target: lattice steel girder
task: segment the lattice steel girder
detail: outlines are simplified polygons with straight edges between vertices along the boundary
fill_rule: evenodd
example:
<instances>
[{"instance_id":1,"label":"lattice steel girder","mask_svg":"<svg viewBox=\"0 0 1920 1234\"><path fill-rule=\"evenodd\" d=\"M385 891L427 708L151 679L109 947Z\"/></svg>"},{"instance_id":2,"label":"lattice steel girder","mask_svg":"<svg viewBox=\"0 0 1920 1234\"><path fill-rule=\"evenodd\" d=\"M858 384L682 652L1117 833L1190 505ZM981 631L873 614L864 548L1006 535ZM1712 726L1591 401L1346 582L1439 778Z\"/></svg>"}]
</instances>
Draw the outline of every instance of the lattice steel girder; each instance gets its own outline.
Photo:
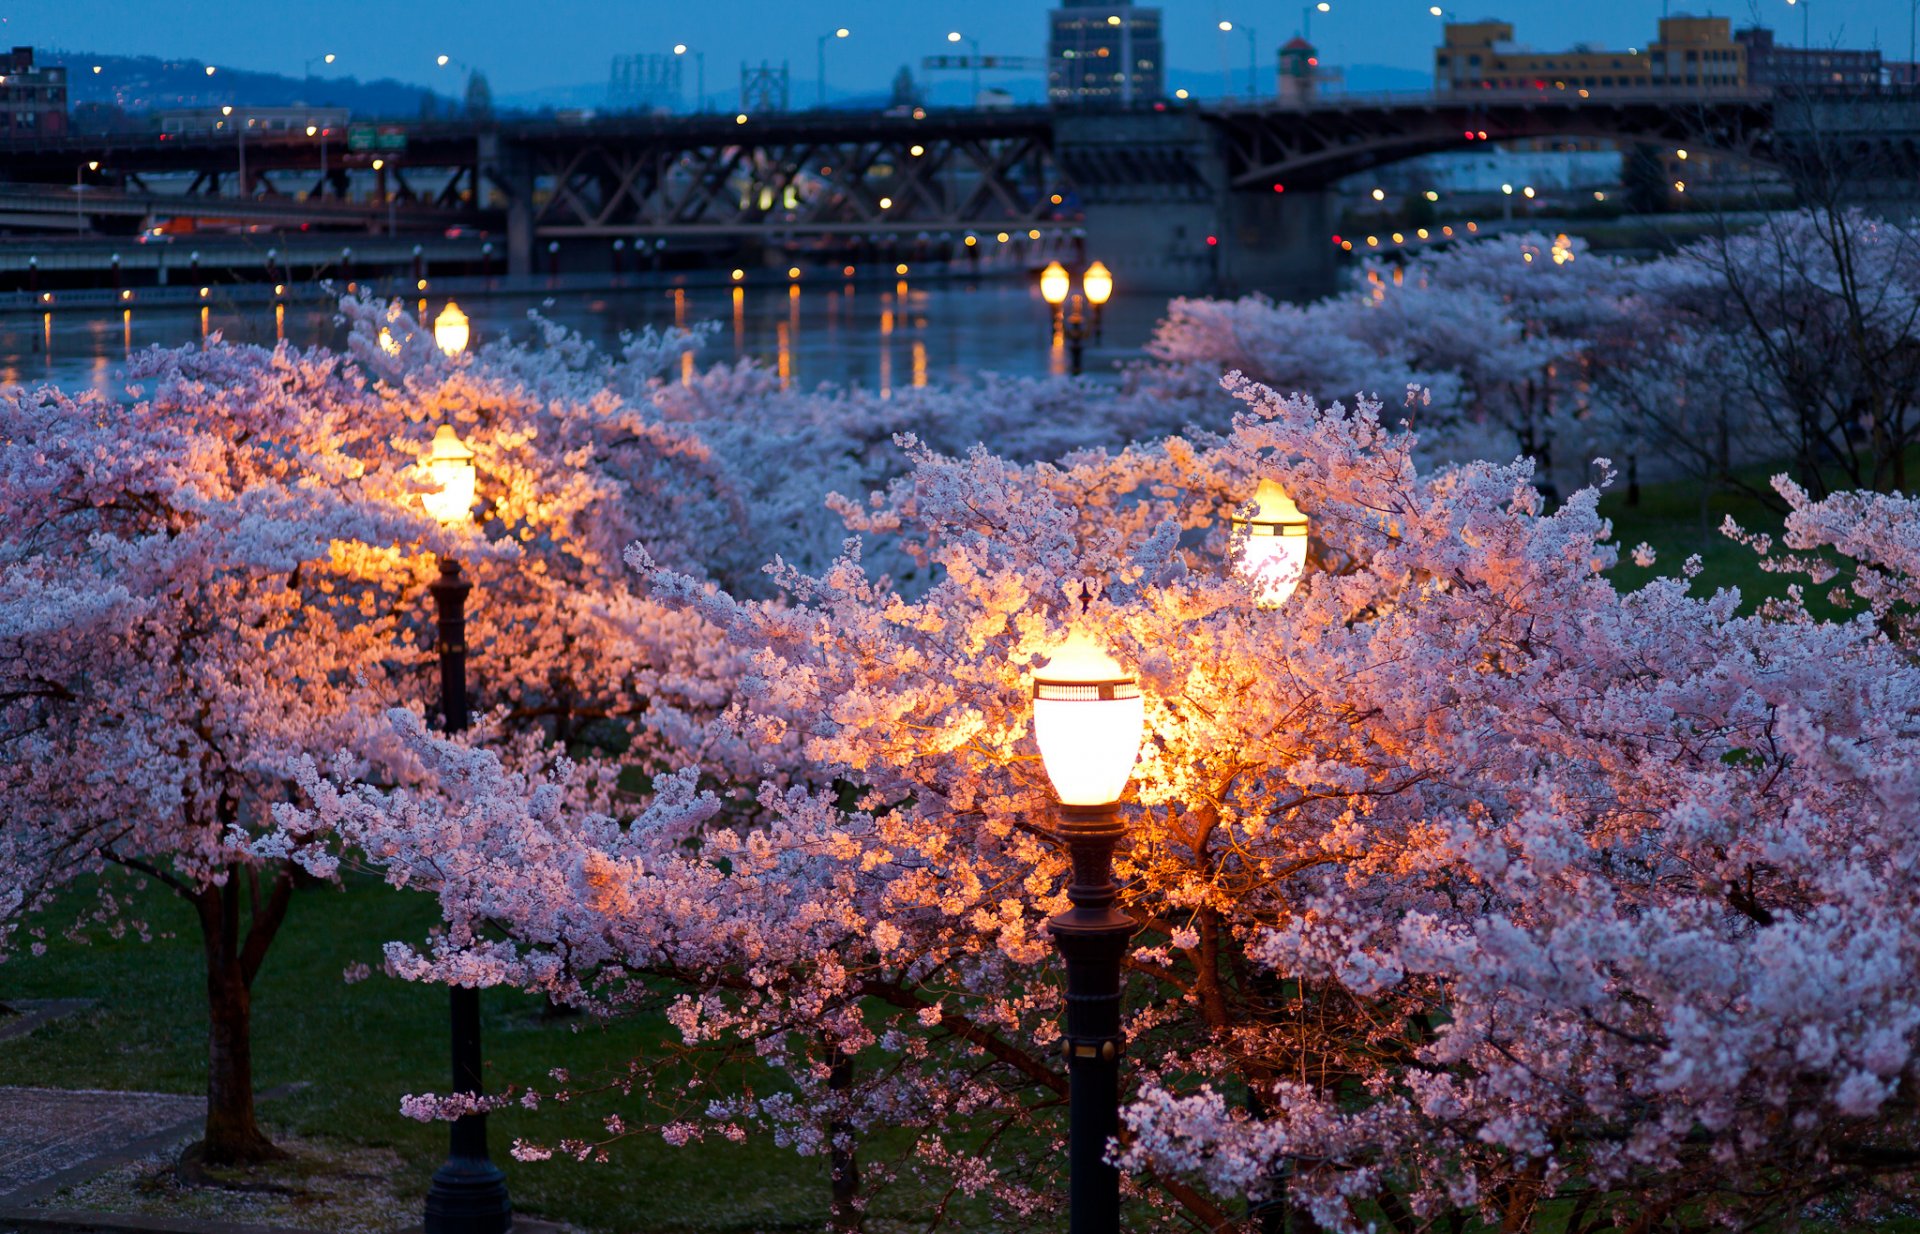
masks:
<instances>
[{"instance_id":1,"label":"lattice steel girder","mask_svg":"<svg viewBox=\"0 0 1920 1234\"><path fill-rule=\"evenodd\" d=\"M1477 96L1334 106L1225 108L1209 114L1223 136L1230 184L1243 190L1283 182L1290 188L1316 188L1379 165L1425 154L1479 149L1483 131L1488 142L1559 137L1582 137L1695 146L1766 163L1776 162L1771 100L1756 95L1725 99L1680 97L1615 100L1554 92L1548 95L1489 99Z\"/></svg>"},{"instance_id":2,"label":"lattice steel girder","mask_svg":"<svg viewBox=\"0 0 1920 1234\"><path fill-rule=\"evenodd\" d=\"M952 123L899 117L815 117L749 125L687 122L585 130L576 142L528 143L538 202L534 225L543 234L627 235L660 232L840 231L1031 227L1053 220L1072 184L1053 156L1051 128L1043 117L964 112Z\"/></svg>"}]
</instances>

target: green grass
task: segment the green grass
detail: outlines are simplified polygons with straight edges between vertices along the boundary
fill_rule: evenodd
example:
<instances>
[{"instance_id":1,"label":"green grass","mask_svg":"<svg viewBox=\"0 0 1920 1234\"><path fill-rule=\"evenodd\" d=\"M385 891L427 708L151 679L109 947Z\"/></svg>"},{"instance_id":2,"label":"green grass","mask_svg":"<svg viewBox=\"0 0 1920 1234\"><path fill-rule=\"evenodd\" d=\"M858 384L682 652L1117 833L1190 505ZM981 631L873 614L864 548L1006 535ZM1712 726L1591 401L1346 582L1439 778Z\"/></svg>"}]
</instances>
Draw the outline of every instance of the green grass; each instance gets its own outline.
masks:
<instances>
[{"instance_id":1,"label":"green grass","mask_svg":"<svg viewBox=\"0 0 1920 1234\"><path fill-rule=\"evenodd\" d=\"M446 1128L404 1120L396 1110L401 1094L448 1089L447 1001L444 989L394 981L377 974L382 943L423 937L436 916L433 899L356 877L345 887L301 891L257 981L254 1000L254 1052L257 1090L305 1080L304 1092L260 1105L262 1122L296 1132L394 1148L407 1161L417 1201L445 1152ZM204 979L196 927L185 903L155 888L135 895L134 913L152 923L155 940L50 941L44 957L19 956L0 966L0 998L87 997L98 1001L91 1011L57 1022L0 1049L0 1084L196 1093L204 1090L206 1046ZM588 1097L573 1105L501 1111L490 1118L492 1153L506 1171L516 1211L593 1228L695 1234L823 1228L828 1208L827 1166L758 1140L739 1146L717 1142L677 1149L647 1135L617 1145L608 1164L512 1162L505 1151L517 1135L549 1143L566 1135L600 1139L599 1117L615 1108L609 1098ZM548 1069L566 1065L577 1079L655 1051L671 1032L657 1017L637 1017L605 1025L588 1020L541 1021L541 1000L511 991L489 990L483 996L488 1089L529 1082L549 1088ZM71 919L85 896L78 889L46 919L49 925ZM341 971L356 961L375 967L375 977L347 986Z\"/></svg>"},{"instance_id":2,"label":"green grass","mask_svg":"<svg viewBox=\"0 0 1920 1234\"><path fill-rule=\"evenodd\" d=\"M1641 486L1640 503L1628 506L1623 482L1600 501L1601 514L1612 521L1622 560L1609 576L1622 591L1636 589L1656 577L1679 577L1687 557L1698 553L1703 569L1694 586L1703 595L1721 587L1738 587L1741 593L1743 609L1750 610L1764 598L1782 596L1794 577L1767 573L1760 568L1758 554L1719 532L1725 518L1731 516L1746 530L1778 535L1784 524L1783 514L1749 493L1725 488L1710 495L1703 522L1699 485L1687 482ZM1631 559L1632 548L1644 541L1656 550L1656 563L1650 568L1638 567ZM1760 467L1739 476L1750 487L1765 489L1766 477L1783 468Z\"/></svg>"}]
</instances>

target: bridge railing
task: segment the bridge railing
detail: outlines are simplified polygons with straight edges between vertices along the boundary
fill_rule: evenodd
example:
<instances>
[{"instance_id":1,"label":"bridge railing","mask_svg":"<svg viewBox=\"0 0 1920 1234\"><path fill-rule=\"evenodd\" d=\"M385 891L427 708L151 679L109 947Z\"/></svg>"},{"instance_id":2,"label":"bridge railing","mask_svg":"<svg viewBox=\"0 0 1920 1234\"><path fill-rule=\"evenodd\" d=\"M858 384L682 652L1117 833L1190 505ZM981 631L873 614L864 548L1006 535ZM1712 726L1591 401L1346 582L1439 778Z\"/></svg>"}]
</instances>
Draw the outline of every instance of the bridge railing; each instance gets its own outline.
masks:
<instances>
[{"instance_id":1,"label":"bridge railing","mask_svg":"<svg viewBox=\"0 0 1920 1234\"><path fill-rule=\"evenodd\" d=\"M1207 104L1206 110L1228 113L1380 110L1416 108L1452 108L1484 105L1505 106L1534 103L1576 106L1604 106L1624 104L1667 104L1677 106L1696 104L1765 103L1775 98L1773 89L1755 87L1626 87L1529 88L1441 91L1432 90L1321 94L1305 99L1267 99Z\"/></svg>"}]
</instances>

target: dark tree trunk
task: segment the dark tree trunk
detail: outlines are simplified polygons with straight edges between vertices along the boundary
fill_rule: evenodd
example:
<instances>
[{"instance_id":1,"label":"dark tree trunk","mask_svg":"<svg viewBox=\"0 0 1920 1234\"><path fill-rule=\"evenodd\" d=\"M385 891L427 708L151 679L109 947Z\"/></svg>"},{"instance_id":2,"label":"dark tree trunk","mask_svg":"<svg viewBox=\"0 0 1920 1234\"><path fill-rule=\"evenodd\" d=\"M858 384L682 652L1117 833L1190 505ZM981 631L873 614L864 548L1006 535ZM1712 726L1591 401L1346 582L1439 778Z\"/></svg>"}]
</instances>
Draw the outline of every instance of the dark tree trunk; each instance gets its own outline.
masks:
<instances>
[{"instance_id":1,"label":"dark tree trunk","mask_svg":"<svg viewBox=\"0 0 1920 1234\"><path fill-rule=\"evenodd\" d=\"M285 916L293 884L289 867L278 868L266 900L260 900L252 871L230 865L225 886L203 888L191 894L201 929L206 967L209 1021L208 1102L203 1141L189 1152L201 1163L214 1165L237 1164L272 1159L282 1155L260 1129L255 1115L251 1044L251 988L267 948ZM246 933L241 933L240 908L243 881L255 893Z\"/></svg>"},{"instance_id":2,"label":"dark tree trunk","mask_svg":"<svg viewBox=\"0 0 1920 1234\"><path fill-rule=\"evenodd\" d=\"M860 1178L851 1125L842 1118L829 1121L831 1182L831 1208L830 1229L837 1234L848 1234L862 1229L863 1215L858 1201ZM836 1101L842 1103L848 1101L852 1083L852 1060L836 1048L832 1048L830 1056L829 1089L836 1093Z\"/></svg>"}]
</instances>

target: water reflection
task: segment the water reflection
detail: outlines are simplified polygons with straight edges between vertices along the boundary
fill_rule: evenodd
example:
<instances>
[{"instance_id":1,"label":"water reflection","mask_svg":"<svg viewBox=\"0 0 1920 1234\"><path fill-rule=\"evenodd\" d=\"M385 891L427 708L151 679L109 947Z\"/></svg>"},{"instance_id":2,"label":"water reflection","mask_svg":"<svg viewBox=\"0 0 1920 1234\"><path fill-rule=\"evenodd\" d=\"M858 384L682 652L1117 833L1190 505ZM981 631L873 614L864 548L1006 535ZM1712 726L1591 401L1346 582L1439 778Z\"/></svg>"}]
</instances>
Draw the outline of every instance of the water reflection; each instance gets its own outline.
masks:
<instances>
[{"instance_id":1,"label":"water reflection","mask_svg":"<svg viewBox=\"0 0 1920 1234\"><path fill-rule=\"evenodd\" d=\"M1022 376L1066 371L1063 341L1049 336L1049 310L1035 290L1016 282L912 284L905 278L886 286L790 283L640 290L584 296L458 294L479 345L502 336L529 337L528 312L535 311L610 349L618 349L622 331L714 321L731 330L710 340L700 359L685 358L679 376L691 381L698 363L750 359L763 364L791 388L806 389L824 383L862 386L889 395L898 379L917 386L953 384L989 371ZM344 334L330 302L307 295L268 305L236 306L216 290L198 304L50 311L0 317L0 370L20 382L52 381L118 393L125 356L137 346L202 344L216 332L231 342L269 346L281 338L297 345L342 345ZM1164 302L1147 297L1116 298L1107 311L1105 342L1086 354L1089 374L1112 374L1114 361L1136 356ZM424 329L441 298L409 299Z\"/></svg>"}]
</instances>

